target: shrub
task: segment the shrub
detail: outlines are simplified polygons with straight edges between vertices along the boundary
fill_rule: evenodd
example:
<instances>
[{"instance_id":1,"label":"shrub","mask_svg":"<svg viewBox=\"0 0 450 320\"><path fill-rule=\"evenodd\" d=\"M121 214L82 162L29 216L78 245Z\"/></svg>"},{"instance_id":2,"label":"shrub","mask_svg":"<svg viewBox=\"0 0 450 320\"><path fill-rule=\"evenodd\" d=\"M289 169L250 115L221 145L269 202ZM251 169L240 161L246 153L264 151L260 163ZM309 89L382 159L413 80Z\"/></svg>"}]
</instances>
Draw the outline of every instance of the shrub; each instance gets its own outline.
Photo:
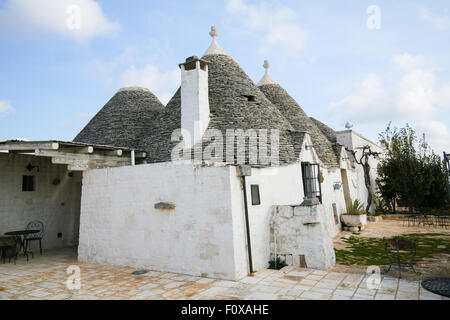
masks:
<instances>
[{"instance_id":1,"label":"shrub","mask_svg":"<svg viewBox=\"0 0 450 320\"><path fill-rule=\"evenodd\" d=\"M367 213L362 209L364 209L364 205L357 199L350 203L350 204L347 209L347 213L345 214L354 215L363 215Z\"/></svg>"},{"instance_id":2,"label":"shrub","mask_svg":"<svg viewBox=\"0 0 450 320\"><path fill-rule=\"evenodd\" d=\"M283 262L278 256L276 259L277 260L273 260L269 261L269 269L278 270L279 270L287 266L287 264L284 260Z\"/></svg>"},{"instance_id":3,"label":"shrub","mask_svg":"<svg viewBox=\"0 0 450 320\"><path fill-rule=\"evenodd\" d=\"M408 207L411 213L415 210L436 209L444 209L449 205L448 201L447 180L444 165L440 157L434 153L428 145L424 135L422 139L417 138L415 131L409 126L399 129L393 128L390 123L385 132L380 135L381 141L386 150L386 156L380 161L377 172L378 176L377 183L380 194L386 203L391 203L394 213L396 210L396 202L401 201L404 206Z\"/></svg>"}]
</instances>

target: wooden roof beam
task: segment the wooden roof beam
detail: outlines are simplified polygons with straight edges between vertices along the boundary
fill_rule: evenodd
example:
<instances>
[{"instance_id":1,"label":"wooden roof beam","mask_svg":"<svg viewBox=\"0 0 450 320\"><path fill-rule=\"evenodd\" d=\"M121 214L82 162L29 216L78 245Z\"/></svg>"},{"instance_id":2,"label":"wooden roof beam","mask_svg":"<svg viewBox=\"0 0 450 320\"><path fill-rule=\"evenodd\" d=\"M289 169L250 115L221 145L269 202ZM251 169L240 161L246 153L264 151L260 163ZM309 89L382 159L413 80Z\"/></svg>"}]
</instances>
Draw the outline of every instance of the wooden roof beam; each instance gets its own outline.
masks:
<instances>
[{"instance_id":1,"label":"wooden roof beam","mask_svg":"<svg viewBox=\"0 0 450 320\"><path fill-rule=\"evenodd\" d=\"M44 150L38 149L34 151L36 156L53 157L64 158L74 160L81 160L90 161L94 160L103 161L126 161L130 162L130 159L124 158L117 156L108 156L94 153L92 154L85 154L77 153L77 154L58 151Z\"/></svg>"},{"instance_id":2,"label":"wooden roof beam","mask_svg":"<svg viewBox=\"0 0 450 320\"><path fill-rule=\"evenodd\" d=\"M59 143L55 142L41 142L43 143L35 142L29 142L31 143L23 142L9 142L11 143L0 144L0 150L17 151L28 151L37 149L48 150L58 150L59 148Z\"/></svg>"},{"instance_id":3,"label":"wooden roof beam","mask_svg":"<svg viewBox=\"0 0 450 320\"><path fill-rule=\"evenodd\" d=\"M81 154L90 154L94 153L94 147L92 146L67 146L61 145L59 151L70 153Z\"/></svg>"}]
</instances>

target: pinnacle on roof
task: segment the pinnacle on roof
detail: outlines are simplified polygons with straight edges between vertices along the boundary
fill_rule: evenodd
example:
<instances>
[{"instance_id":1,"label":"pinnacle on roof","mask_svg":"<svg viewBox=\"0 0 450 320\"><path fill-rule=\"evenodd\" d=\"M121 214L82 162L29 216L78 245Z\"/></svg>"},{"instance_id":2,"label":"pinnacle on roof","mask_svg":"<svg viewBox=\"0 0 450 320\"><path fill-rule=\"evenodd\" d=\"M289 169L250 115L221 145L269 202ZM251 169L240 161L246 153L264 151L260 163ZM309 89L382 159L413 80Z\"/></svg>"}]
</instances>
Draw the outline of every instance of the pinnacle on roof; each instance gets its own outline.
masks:
<instances>
[{"instance_id":1,"label":"pinnacle on roof","mask_svg":"<svg viewBox=\"0 0 450 320\"><path fill-rule=\"evenodd\" d=\"M325 166L330 167L336 167L339 163L335 150L333 149L333 145L329 140L298 104L289 94L286 90L282 88L279 84L273 82L271 83L267 83L259 84L259 88L265 95L280 111L283 115L290 123L296 132L307 132L310 136L318 156ZM294 140L294 146L298 152L301 148L301 144L303 140L300 135L299 141Z\"/></svg>"},{"instance_id":2,"label":"pinnacle on roof","mask_svg":"<svg viewBox=\"0 0 450 320\"><path fill-rule=\"evenodd\" d=\"M237 63L229 55L213 54L203 58L211 63L208 67L208 92L210 108L210 120L208 129L219 130L224 136L229 129L240 130L247 130L252 129L257 130L266 129L279 131L279 161L281 165L296 162L297 159L290 134L294 129L277 108L271 103ZM179 89L153 126L150 133L142 137L142 145L149 156L147 161L152 163L171 161L171 152L178 142L171 140L172 133L181 127L181 90ZM227 159L225 144L223 150L223 159ZM268 151L271 150L271 141L268 141ZM249 153L246 149L246 158ZM227 143L225 138L222 143ZM207 147L207 142L202 147Z\"/></svg>"},{"instance_id":3,"label":"pinnacle on roof","mask_svg":"<svg viewBox=\"0 0 450 320\"><path fill-rule=\"evenodd\" d=\"M263 67L265 68L265 74L261 80L258 84L258 86L260 86L270 84L277 84L277 83L271 76L268 70L270 67L269 61L265 59Z\"/></svg>"},{"instance_id":4,"label":"pinnacle on roof","mask_svg":"<svg viewBox=\"0 0 450 320\"><path fill-rule=\"evenodd\" d=\"M215 26L212 26L211 29L210 35L213 39L211 44L207 51L205 52L204 56L211 55L228 55L219 45L216 40L216 37L219 35Z\"/></svg>"}]
</instances>

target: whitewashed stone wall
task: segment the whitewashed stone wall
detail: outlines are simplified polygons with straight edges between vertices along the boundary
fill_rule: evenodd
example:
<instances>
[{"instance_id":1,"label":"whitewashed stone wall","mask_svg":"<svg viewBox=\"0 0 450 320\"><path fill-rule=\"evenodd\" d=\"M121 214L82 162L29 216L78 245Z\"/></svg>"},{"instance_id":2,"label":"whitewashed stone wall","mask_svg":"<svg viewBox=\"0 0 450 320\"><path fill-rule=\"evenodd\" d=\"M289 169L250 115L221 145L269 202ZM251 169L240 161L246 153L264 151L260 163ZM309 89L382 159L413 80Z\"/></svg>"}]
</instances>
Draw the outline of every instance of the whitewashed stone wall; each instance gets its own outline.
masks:
<instances>
[{"instance_id":1,"label":"whitewashed stone wall","mask_svg":"<svg viewBox=\"0 0 450 320\"><path fill-rule=\"evenodd\" d=\"M357 148L369 145L372 147L372 151L383 153L383 149L378 145L352 130L346 130L348 131L337 132L337 139L338 143L346 147L350 150L355 150L357 158L360 157L362 151ZM358 199L366 205L367 203L367 190L365 184L364 174L362 166L355 164L353 170L348 170L350 189L352 200ZM371 178L372 192L375 192L376 188L376 183L378 160L371 158L369 163L371 167L370 176ZM375 208L372 203L371 210L372 212ZM348 155L349 158L352 158L352 155Z\"/></svg>"},{"instance_id":2,"label":"whitewashed stone wall","mask_svg":"<svg viewBox=\"0 0 450 320\"><path fill-rule=\"evenodd\" d=\"M251 176L246 178L249 212L249 216L253 263L254 270L257 271L267 267L270 256L270 226L271 210L274 205L285 205L300 204L303 200L303 186L301 176L301 164L294 164L292 165L275 168L263 168L259 169L253 168ZM253 206L251 200L251 185L259 185L261 205ZM242 201L242 190L234 190L233 200ZM243 208L239 215L244 217Z\"/></svg>"},{"instance_id":3,"label":"whitewashed stone wall","mask_svg":"<svg viewBox=\"0 0 450 320\"><path fill-rule=\"evenodd\" d=\"M85 173L82 192L79 261L94 261L102 264L119 265L222 279L237 280L247 274L246 257L235 253L234 246L245 252L245 242L241 242L243 231L242 216L237 216L237 223L233 224L233 207L239 207L239 202L232 203L230 176L236 179L236 171L234 167L219 167L195 168L191 165L178 165L170 163L164 163L107 169L95 170ZM175 205L174 210L158 210L153 207L159 202L169 202Z\"/></svg>"},{"instance_id":4,"label":"whitewashed stone wall","mask_svg":"<svg viewBox=\"0 0 450 320\"><path fill-rule=\"evenodd\" d=\"M82 174L74 172L72 177L68 176L67 165L53 165L49 158L0 153L0 236L9 231L24 230L29 221L38 220L44 222L45 233L42 244L44 249L56 248L75 245L78 241L81 186ZM35 175L36 192L22 192L22 180L24 175ZM39 172L35 169L29 171L25 168L29 163L39 167ZM32 248L35 253L38 247L38 243L32 242ZM55 179L60 179L60 184L53 184ZM61 238L57 238L59 233L63 234Z\"/></svg>"},{"instance_id":5,"label":"whitewashed stone wall","mask_svg":"<svg viewBox=\"0 0 450 320\"><path fill-rule=\"evenodd\" d=\"M324 181L321 186L322 188L322 201L324 209L324 216L325 214L324 224L329 234L336 235L340 230L341 226L340 219L340 215L346 212L346 206L343 188L335 189L334 186L337 183L342 183L342 177L341 172L339 168L333 169L321 168L324 177ZM334 213L333 208L333 204L336 204L337 213L338 215L338 224L335 223Z\"/></svg>"},{"instance_id":6,"label":"whitewashed stone wall","mask_svg":"<svg viewBox=\"0 0 450 320\"><path fill-rule=\"evenodd\" d=\"M251 237L253 265L255 271L267 268L271 253L270 244L270 223L273 206L283 205L296 206L300 205L303 201L304 196L301 163L274 168L252 169L252 175L246 179L249 208L250 231ZM323 219L322 224L328 235L333 236L340 231L340 215L346 211L345 200L342 187L339 191L333 189L334 182L342 182L340 168L330 171L325 168L321 168L324 175L324 181L322 185L323 203ZM236 175L233 180L232 176L233 212L236 217L235 222L244 218L244 208L242 204L242 187L239 179ZM312 148L305 149L304 145L312 145L310 138L306 135L300 161L303 162L318 163L318 157ZM241 263L241 270L245 270L248 263L246 247L236 247L236 252L241 258L236 260ZM251 202L251 184L259 185L261 205L253 206ZM243 226L237 227L234 236L239 238L235 243L245 243L245 220L241 220ZM332 203L336 203L338 214L338 225L335 222Z\"/></svg>"},{"instance_id":7,"label":"whitewashed stone wall","mask_svg":"<svg viewBox=\"0 0 450 320\"><path fill-rule=\"evenodd\" d=\"M326 270L333 267L336 261L332 237L326 225L328 218L325 212L324 206L320 204L316 205L307 205L303 204L299 206L274 206L271 213L271 234L270 245L271 251L274 257L280 255L289 255L286 261L289 265L300 266L300 255L304 256L307 268Z\"/></svg>"}]
</instances>

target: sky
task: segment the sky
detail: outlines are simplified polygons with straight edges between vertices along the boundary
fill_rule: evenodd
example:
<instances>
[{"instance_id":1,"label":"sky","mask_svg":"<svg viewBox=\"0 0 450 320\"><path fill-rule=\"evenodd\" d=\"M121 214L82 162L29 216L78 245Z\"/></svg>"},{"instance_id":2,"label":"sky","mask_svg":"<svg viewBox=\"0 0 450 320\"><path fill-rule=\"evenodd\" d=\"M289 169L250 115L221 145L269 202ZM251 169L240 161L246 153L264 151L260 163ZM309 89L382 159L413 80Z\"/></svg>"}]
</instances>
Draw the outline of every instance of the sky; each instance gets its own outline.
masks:
<instances>
[{"instance_id":1,"label":"sky","mask_svg":"<svg viewBox=\"0 0 450 320\"><path fill-rule=\"evenodd\" d=\"M390 122L399 127L410 124L420 136L424 132L435 153L450 152L450 2L446 0L413 0L381 1L349 0L345 1L251 0L130 1L108 0L0 0L0 140L15 139L42 140L71 140L122 86L141 86L149 88L165 104L180 86L180 72L177 65L191 55L203 56L211 41L209 34L211 26L217 26L219 44L246 72L256 84L262 77L264 60L270 60L272 77L290 93L308 115L321 120L336 130L344 130L347 122L353 123L354 129L375 142Z\"/></svg>"}]
</instances>

